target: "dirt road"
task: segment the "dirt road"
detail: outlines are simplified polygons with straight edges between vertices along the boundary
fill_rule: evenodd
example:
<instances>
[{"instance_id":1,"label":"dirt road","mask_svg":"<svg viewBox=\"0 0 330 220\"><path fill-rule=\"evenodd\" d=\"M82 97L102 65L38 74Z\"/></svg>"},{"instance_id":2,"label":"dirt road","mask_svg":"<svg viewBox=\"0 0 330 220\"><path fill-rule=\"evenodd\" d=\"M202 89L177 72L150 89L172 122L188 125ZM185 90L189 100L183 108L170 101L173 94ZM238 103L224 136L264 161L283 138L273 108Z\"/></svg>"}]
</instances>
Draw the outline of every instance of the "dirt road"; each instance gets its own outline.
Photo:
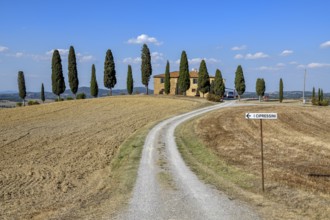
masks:
<instances>
[{"instance_id":1,"label":"dirt road","mask_svg":"<svg viewBox=\"0 0 330 220\"><path fill-rule=\"evenodd\" d=\"M145 142L138 174L137 182L134 189L133 196L126 211L117 216L117 219L258 219L259 217L251 210L246 206L239 202L230 200L227 196L200 181L190 169L186 166L179 153L175 142L174 133L175 128L181 123L194 117L210 111L234 105L233 101L222 104L197 110L165 120L153 128L148 135Z\"/></svg>"}]
</instances>

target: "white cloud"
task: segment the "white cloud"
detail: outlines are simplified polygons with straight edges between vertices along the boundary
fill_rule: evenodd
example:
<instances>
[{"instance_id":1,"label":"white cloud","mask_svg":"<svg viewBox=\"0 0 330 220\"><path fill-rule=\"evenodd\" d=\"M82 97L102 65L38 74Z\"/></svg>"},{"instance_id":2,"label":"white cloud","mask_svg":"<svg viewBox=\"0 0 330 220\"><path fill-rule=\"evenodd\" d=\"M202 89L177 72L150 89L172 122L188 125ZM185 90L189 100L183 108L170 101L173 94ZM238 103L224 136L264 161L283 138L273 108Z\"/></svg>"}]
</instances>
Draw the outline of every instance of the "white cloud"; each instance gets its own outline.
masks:
<instances>
[{"instance_id":1,"label":"white cloud","mask_svg":"<svg viewBox=\"0 0 330 220\"><path fill-rule=\"evenodd\" d=\"M258 52L254 54L250 54L250 53L245 56L245 59L257 59L266 58L270 56L266 54L265 54L262 52Z\"/></svg>"},{"instance_id":2,"label":"white cloud","mask_svg":"<svg viewBox=\"0 0 330 220\"><path fill-rule=\"evenodd\" d=\"M49 55L41 55L35 54L31 54L27 56L32 57L32 59L38 62L41 61L51 60L51 56Z\"/></svg>"},{"instance_id":3,"label":"white cloud","mask_svg":"<svg viewBox=\"0 0 330 220\"><path fill-rule=\"evenodd\" d=\"M164 60L163 55L162 53L156 52L152 52L151 54L151 58L152 62L161 61L163 61Z\"/></svg>"},{"instance_id":4,"label":"white cloud","mask_svg":"<svg viewBox=\"0 0 330 220\"><path fill-rule=\"evenodd\" d=\"M295 65L299 63L295 61L292 61L288 64Z\"/></svg>"},{"instance_id":5,"label":"white cloud","mask_svg":"<svg viewBox=\"0 0 330 220\"><path fill-rule=\"evenodd\" d=\"M61 56L65 56L68 55L69 51L69 49L57 49L59 52ZM53 55L54 49L52 50L48 51L47 50L46 55Z\"/></svg>"},{"instance_id":6,"label":"white cloud","mask_svg":"<svg viewBox=\"0 0 330 220\"><path fill-rule=\"evenodd\" d=\"M6 56L8 57L12 57L19 58L27 55L22 52L17 52L15 53L7 53Z\"/></svg>"},{"instance_id":7,"label":"white cloud","mask_svg":"<svg viewBox=\"0 0 330 220\"><path fill-rule=\"evenodd\" d=\"M193 64L191 65L196 64L200 64L202 60L202 58L191 58L193 59L188 59L189 64Z\"/></svg>"},{"instance_id":8,"label":"white cloud","mask_svg":"<svg viewBox=\"0 0 330 220\"><path fill-rule=\"evenodd\" d=\"M157 63L165 60L163 54L159 52L152 52L151 55L151 63L152 61L153 65L156 65ZM133 58L131 57L127 57L122 60L123 63L130 64L138 64L142 62L141 57L137 57Z\"/></svg>"},{"instance_id":9,"label":"white cloud","mask_svg":"<svg viewBox=\"0 0 330 220\"><path fill-rule=\"evenodd\" d=\"M94 58L93 56L88 54L76 53L76 57L77 61L82 63L83 62L87 62L95 60L95 56ZM38 60L36 61L46 60L50 60L53 54L54 50L55 49L45 52L46 56L36 55L32 55L33 59ZM62 59L66 59L69 53L69 49L56 49L58 50L60 54Z\"/></svg>"},{"instance_id":10,"label":"white cloud","mask_svg":"<svg viewBox=\"0 0 330 220\"><path fill-rule=\"evenodd\" d=\"M240 50L244 50L248 47L246 45L242 45L240 46L235 46L231 48L231 50L236 51Z\"/></svg>"},{"instance_id":11,"label":"white cloud","mask_svg":"<svg viewBox=\"0 0 330 220\"><path fill-rule=\"evenodd\" d=\"M162 42L160 42L154 37L149 37L149 36L145 34L142 34L136 37L137 38L132 38L127 41L127 43L132 44L140 44L149 43L154 44L158 46L162 44Z\"/></svg>"},{"instance_id":12,"label":"white cloud","mask_svg":"<svg viewBox=\"0 0 330 220\"><path fill-rule=\"evenodd\" d=\"M262 67L258 67L257 70L264 71L274 71L279 69L279 68L268 66L260 66Z\"/></svg>"},{"instance_id":13,"label":"white cloud","mask_svg":"<svg viewBox=\"0 0 330 220\"><path fill-rule=\"evenodd\" d=\"M16 55L14 56L18 58L23 56L24 55L23 52L18 52L15 54Z\"/></svg>"},{"instance_id":14,"label":"white cloud","mask_svg":"<svg viewBox=\"0 0 330 220\"><path fill-rule=\"evenodd\" d=\"M297 66L297 68L303 69L308 68L313 68L311 69L316 68L323 68L330 67L330 64L324 63L310 63L306 65L302 65L302 64Z\"/></svg>"},{"instance_id":15,"label":"white cloud","mask_svg":"<svg viewBox=\"0 0 330 220\"><path fill-rule=\"evenodd\" d=\"M188 59L188 63L192 65L200 64L202 60L205 60L206 64L212 64L219 63L220 61L220 60L213 58L191 58L193 59ZM180 64L180 59L179 59L175 61L176 64Z\"/></svg>"},{"instance_id":16,"label":"white cloud","mask_svg":"<svg viewBox=\"0 0 330 220\"><path fill-rule=\"evenodd\" d=\"M241 54L237 54L237 56L236 54L234 58L237 59L241 59L245 57Z\"/></svg>"},{"instance_id":17,"label":"white cloud","mask_svg":"<svg viewBox=\"0 0 330 220\"><path fill-rule=\"evenodd\" d=\"M139 57L134 58L130 57L126 57L128 58L124 58L122 62L124 63L131 64L137 64L141 62L141 58Z\"/></svg>"},{"instance_id":18,"label":"white cloud","mask_svg":"<svg viewBox=\"0 0 330 220\"><path fill-rule=\"evenodd\" d=\"M292 54L294 52L291 50L286 50L282 51L283 52L279 55L282 56L287 56Z\"/></svg>"},{"instance_id":19,"label":"white cloud","mask_svg":"<svg viewBox=\"0 0 330 220\"><path fill-rule=\"evenodd\" d=\"M323 43L319 46L322 48L326 48L330 47L330 41L327 41Z\"/></svg>"},{"instance_id":20,"label":"white cloud","mask_svg":"<svg viewBox=\"0 0 330 220\"><path fill-rule=\"evenodd\" d=\"M8 50L10 48L3 46L0 45L0 52L4 52Z\"/></svg>"},{"instance_id":21,"label":"white cloud","mask_svg":"<svg viewBox=\"0 0 330 220\"><path fill-rule=\"evenodd\" d=\"M192 65L196 64L200 64L202 60L205 60L206 64L210 64L219 63L220 61L214 58L191 58L193 59L188 59L189 64L193 64Z\"/></svg>"},{"instance_id":22,"label":"white cloud","mask_svg":"<svg viewBox=\"0 0 330 220\"><path fill-rule=\"evenodd\" d=\"M84 55L80 53L76 53L76 55L77 61L82 63L83 62L87 62L95 60L95 58L91 55L86 54Z\"/></svg>"},{"instance_id":23,"label":"white cloud","mask_svg":"<svg viewBox=\"0 0 330 220\"><path fill-rule=\"evenodd\" d=\"M216 64L214 63L219 63L220 61L220 60L213 58L207 58L209 59L205 58L204 58L206 62L207 63Z\"/></svg>"},{"instance_id":24,"label":"white cloud","mask_svg":"<svg viewBox=\"0 0 330 220\"><path fill-rule=\"evenodd\" d=\"M330 64L324 63L311 63L306 66L309 68L317 68L330 67Z\"/></svg>"},{"instance_id":25,"label":"white cloud","mask_svg":"<svg viewBox=\"0 0 330 220\"><path fill-rule=\"evenodd\" d=\"M277 66L278 67L282 67L287 66L283 63L277 63L276 67Z\"/></svg>"},{"instance_id":26,"label":"white cloud","mask_svg":"<svg viewBox=\"0 0 330 220\"><path fill-rule=\"evenodd\" d=\"M80 55L82 56L78 56L78 61L81 62L87 62L95 60L95 58L91 55Z\"/></svg>"},{"instance_id":27,"label":"white cloud","mask_svg":"<svg viewBox=\"0 0 330 220\"><path fill-rule=\"evenodd\" d=\"M47 61L51 60L54 50L46 51L44 55L36 54L24 54L24 56L30 57L34 60L39 62L40 61ZM76 56L77 62L87 62L95 60L95 57L89 54L76 53ZM57 49L59 52L61 56L62 60L65 59L67 59L69 53L69 49Z\"/></svg>"}]
</instances>

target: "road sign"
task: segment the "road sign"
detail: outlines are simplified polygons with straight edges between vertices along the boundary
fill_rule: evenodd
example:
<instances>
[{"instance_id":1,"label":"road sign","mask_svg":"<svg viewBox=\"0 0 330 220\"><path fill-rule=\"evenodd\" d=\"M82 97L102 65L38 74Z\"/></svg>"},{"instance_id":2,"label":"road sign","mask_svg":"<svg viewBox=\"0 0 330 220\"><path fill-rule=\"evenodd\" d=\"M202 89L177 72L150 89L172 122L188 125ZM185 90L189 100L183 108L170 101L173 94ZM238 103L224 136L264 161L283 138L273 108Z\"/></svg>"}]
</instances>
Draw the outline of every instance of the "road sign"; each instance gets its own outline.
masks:
<instances>
[{"instance_id":1,"label":"road sign","mask_svg":"<svg viewBox=\"0 0 330 220\"><path fill-rule=\"evenodd\" d=\"M245 113L245 118L248 119L256 119L260 120L260 138L261 144L260 142L261 148L261 166L262 184L262 190L264 193L264 160L263 143L263 130L262 121L264 120L273 119L271 120L277 119L277 113Z\"/></svg>"},{"instance_id":2,"label":"road sign","mask_svg":"<svg viewBox=\"0 0 330 220\"><path fill-rule=\"evenodd\" d=\"M246 119L256 119L269 120L269 119L273 120L277 119L277 113L246 113L245 116Z\"/></svg>"}]
</instances>

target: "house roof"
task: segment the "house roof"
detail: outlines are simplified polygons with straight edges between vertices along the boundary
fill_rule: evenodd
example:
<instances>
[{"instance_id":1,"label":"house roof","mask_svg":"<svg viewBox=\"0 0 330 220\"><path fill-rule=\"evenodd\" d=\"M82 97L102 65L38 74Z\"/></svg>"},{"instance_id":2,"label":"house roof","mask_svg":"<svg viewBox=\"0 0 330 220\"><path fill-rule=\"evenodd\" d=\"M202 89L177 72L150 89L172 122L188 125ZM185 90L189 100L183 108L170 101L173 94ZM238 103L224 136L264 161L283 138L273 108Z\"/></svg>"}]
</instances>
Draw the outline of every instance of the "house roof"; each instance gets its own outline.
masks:
<instances>
[{"instance_id":1,"label":"house roof","mask_svg":"<svg viewBox=\"0 0 330 220\"><path fill-rule=\"evenodd\" d=\"M179 71L172 71L174 72L170 72L170 78L179 78ZM198 72L196 71L192 71L189 73L190 77L191 78L198 78ZM154 78L165 78L165 74L158 74L160 75L155 75ZM214 78L214 76L209 76L210 78Z\"/></svg>"}]
</instances>

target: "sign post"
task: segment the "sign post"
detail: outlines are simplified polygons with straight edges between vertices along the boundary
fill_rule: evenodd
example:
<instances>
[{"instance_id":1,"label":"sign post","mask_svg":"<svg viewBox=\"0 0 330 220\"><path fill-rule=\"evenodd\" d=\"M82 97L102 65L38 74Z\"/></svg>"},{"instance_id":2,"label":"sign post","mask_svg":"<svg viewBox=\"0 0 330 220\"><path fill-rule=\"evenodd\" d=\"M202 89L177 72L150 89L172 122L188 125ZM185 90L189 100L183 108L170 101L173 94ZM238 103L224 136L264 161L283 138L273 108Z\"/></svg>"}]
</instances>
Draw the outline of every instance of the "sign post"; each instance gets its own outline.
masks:
<instances>
[{"instance_id":1,"label":"sign post","mask_svg":"<svg viewBox=\"0 0 330 220\"><path fill-rule=\"evenodd\" d=\"M277 118L277 113L246 113L245 116L246 119L255 119L260 120L260 133L261 143L260 141L261 147L261 167L262 185L262 190L264 193L264 164L263 147L263 131L262 120L276 120Z\"/></svg>"},{"instance_id":2,"label":"sign post","mask_svg":"<svg viewBox=\"0 0 330 220\"><path fill-rule=\"evenodd\" d=\"M262 119L260 119L260 129L261 145L261 164L262 172L261 170L262 174L262 190L264 193L264 165L263 150L263 132L262 123Z\"/></svg>"}]
</instances>

